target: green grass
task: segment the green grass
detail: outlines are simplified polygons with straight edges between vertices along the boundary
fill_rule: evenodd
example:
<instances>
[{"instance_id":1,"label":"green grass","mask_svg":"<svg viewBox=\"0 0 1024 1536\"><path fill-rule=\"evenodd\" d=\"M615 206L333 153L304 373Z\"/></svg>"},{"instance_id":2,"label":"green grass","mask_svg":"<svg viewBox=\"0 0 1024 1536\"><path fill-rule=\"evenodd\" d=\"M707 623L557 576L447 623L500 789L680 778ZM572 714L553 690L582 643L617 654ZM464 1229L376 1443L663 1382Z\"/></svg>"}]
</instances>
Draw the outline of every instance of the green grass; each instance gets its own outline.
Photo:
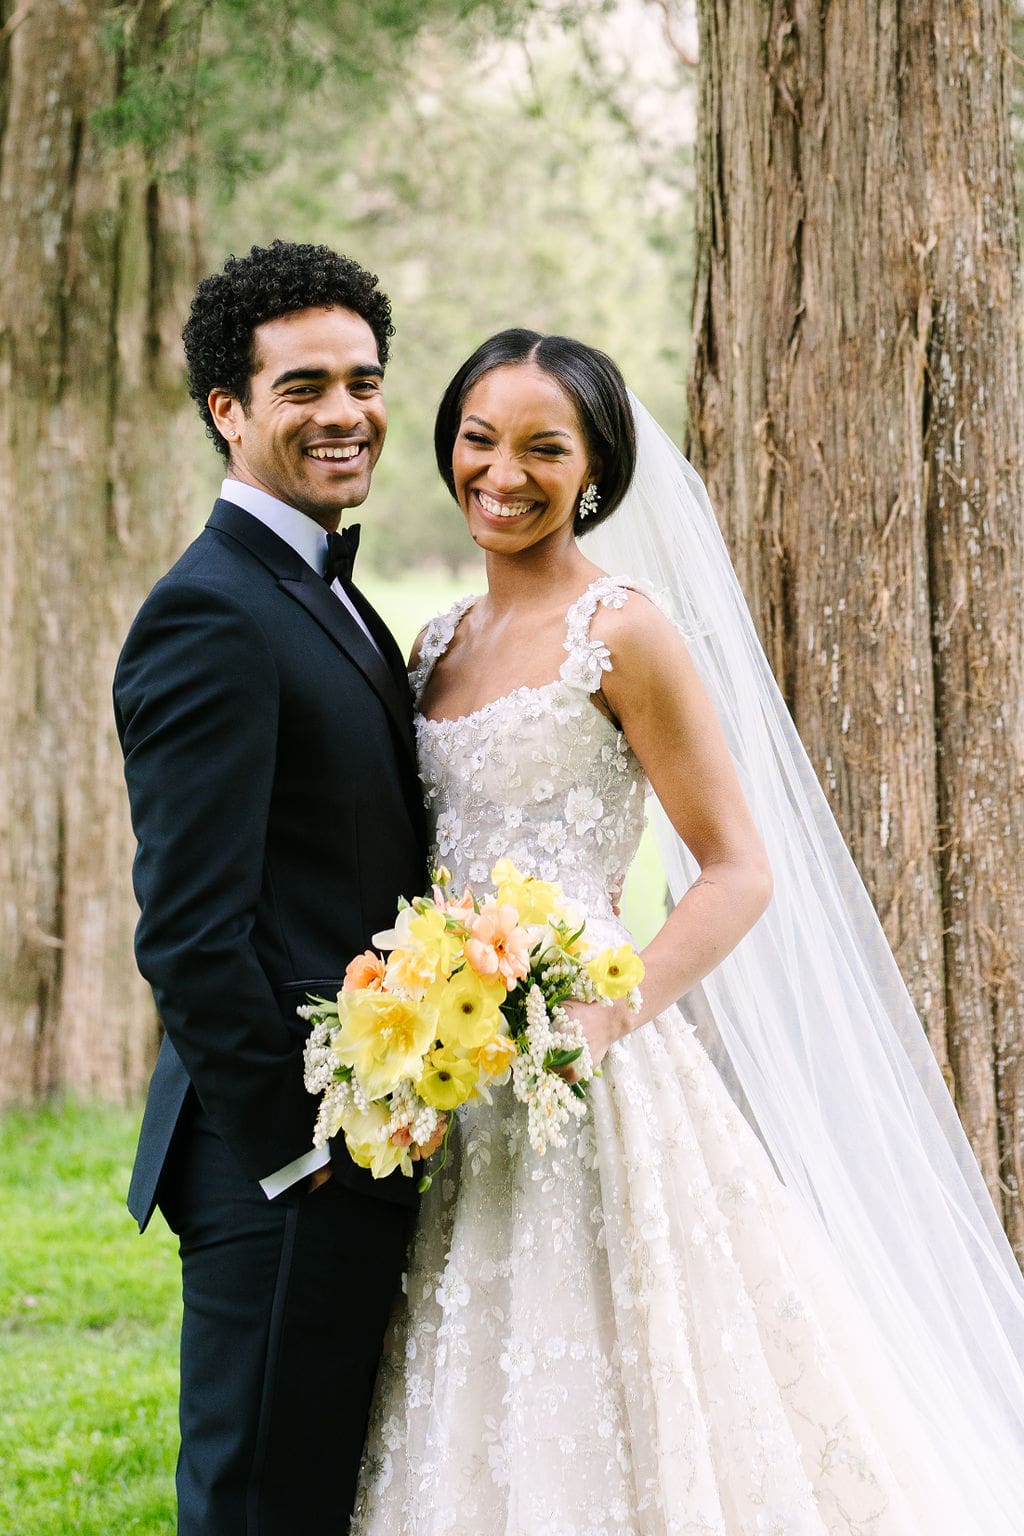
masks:
<instances>
[{"instance_id":1,"label":"green grass","mask_svg":"<svg viewBox=\"0 0 1024 1536\"><path fill-rule=\"evenodd\" d=\"M0 1246L0 1530L7 1536L108 1536L115 1532L168 1533L174 1530L173 1468L177 1445L176 1405L179 1280L174 1240L158 1216L143 1239L123 1206L139 1116L113 1110L68 1106L0 1115L0 1209L3 1213Z\"/></svg>"},{"instance_id":2,"label":"green grass","mask_svg":"<svg viewBox=\"0 0 1024 1536\"><path fill-rule=\"evenodd\" d=\"M388 624L407 658L417 634L431 618L448 610L457 598L471 592L483 592L486 587L486 580L482 567L467 567L465 573L456 576L447 571L417 570L392 578L379 576L371 571L360 571L358 578L360 588Z\"/></svg>"}]
</instances>

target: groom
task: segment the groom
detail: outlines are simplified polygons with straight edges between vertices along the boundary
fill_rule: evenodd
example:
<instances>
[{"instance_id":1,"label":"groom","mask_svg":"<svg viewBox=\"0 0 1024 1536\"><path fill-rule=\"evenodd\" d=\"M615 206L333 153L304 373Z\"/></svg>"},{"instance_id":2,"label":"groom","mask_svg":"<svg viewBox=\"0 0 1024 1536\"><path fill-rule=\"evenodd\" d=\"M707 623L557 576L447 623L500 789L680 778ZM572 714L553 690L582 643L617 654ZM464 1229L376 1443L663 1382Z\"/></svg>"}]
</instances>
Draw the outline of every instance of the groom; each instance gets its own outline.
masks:
<instances>
[{"instance_id":1,"label":"groom","mask_svg":"<svg viewBox=\"0 0 1024 1536\"><path fill-rule=\"evenodd\" d=\"M374 931L393 924L397 899L425 888L425 837L405 667L390 632L350 580L357 527L336 533L342 515L365 500L387 428L381 380L391 334L390 305L373 276L325 247L276 243L236 259L199 285L184 333L191 393L226 464L226 478L206 528L147 598L128 635L114 678L115 709L138 848L133 876L141 910L135 948L165 1028L145 1112L128 1205L143 1229L157 1204L180 1240L183 1286L178 1502L180 1536L329 1536L346 1532L371 1392L388 1313L403 1267L414 1184L400 1175L378 1182L352 1164L343 1148L312 1150L316 1102L303 1086L303 1024L295 1012L309 992L331 995Z\"/></svg>"}]
</instances>

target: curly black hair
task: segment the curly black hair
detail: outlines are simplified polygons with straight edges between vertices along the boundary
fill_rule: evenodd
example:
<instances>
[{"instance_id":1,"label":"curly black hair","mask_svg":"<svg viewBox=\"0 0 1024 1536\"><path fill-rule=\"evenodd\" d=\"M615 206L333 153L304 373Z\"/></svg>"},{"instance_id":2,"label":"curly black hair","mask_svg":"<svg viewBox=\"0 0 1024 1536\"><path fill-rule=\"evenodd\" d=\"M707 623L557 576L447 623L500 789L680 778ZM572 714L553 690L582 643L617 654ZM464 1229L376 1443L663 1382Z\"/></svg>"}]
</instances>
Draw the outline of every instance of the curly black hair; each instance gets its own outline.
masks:
<instances>
[{"instance_id":1,"label":"curly black hair","mask_svg":"<svg viewBox=\"0 0 1024 1536\"><path fill-rule=\"evenodd\" d=\"M586 518L577 511L573 530L578 536L594 528L612 514L625 496L634 474L636 459L635 429L628 389L618 367L608 355L577 340L556 334L545 335L522 327L499 332L480 345L455 374L442 397L435 423L435 454L441 477L454 497L453 453L466 397L479 379L497 367L532 363L555 379L575 406L590 456L603 464L596 484L600 500L598 512Z\"/></svg>"},{"instance_id":2,"label":"curly black hair","mask_svg":"<svg viewBox=\"0 0 1024 1536\"><path fill-rule=\"evenodd\" d=\"M364 319L374 334L382 367L387 363L393 328L389 298L378 288L378 278L353 261L326 246L275 241L268 247L253 246L246 257L229 256L222 271L205 278L198 286L183 333L190 393L218 451L227 460L230 446L216 429L207 401L212 388L229 391L247 411L251 400L250 381L257 365L253 339L255 328L268 320L309 307L345 307Z\"/></svg>"}]
</instances>

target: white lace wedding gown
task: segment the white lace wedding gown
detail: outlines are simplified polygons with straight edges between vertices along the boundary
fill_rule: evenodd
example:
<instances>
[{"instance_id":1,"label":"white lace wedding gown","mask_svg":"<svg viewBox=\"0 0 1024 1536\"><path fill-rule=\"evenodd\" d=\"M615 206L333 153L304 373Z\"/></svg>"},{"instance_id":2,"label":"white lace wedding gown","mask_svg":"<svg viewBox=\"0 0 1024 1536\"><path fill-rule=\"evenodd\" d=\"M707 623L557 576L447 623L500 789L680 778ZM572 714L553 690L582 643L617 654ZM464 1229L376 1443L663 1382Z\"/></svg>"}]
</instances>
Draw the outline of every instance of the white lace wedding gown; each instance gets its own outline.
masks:
<instances>
[{"instance_id":1,"label":"white lace wedding gown","mask_svg":"<svg viewBox=\"0 0 1024 1536\"><path fill-rule=\"evenodd\" d=\"M977 1529L908 1414L869 1318L858 1313L816 1229L791 1198L690 1027L674 1007L612 1048L594 1085L589 1114L565 1150L538 1157L525 1141L525 1114L503 1088L494 1102L462 1108L447 1167L424 1198L402 1301L390 1330L369 1433L353 1536L915 1536L966 1536ZM493 861L507 855L525 872L557 881L587 910L592 940L623 942L610 900L636 850L644 818L645 777L622 734L590 701L612 659L588 631L598 603L619 608L631 596L625 584L601 577L567 614L566 659L558 679L541 688L521 688L456 721L418 721L420 760L439 858L461 883L486 884ZM414 683L419 694L472 598L429 626Z\"/></svg>"}]
</instances>

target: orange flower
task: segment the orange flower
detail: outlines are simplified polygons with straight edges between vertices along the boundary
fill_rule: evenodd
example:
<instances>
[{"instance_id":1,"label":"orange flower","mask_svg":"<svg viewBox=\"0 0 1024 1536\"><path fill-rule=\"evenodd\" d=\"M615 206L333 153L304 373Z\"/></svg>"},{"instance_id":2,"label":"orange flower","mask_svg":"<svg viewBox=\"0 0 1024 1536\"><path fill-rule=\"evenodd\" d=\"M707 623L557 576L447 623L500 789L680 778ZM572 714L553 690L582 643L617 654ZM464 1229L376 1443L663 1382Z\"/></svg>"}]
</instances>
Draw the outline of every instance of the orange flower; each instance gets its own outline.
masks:
<instances>
[{"instance_id":1,"label":"orange flower","mask_svg":"<svg viewBox=\"0 0 1024 1536\"><path fill-rule=\"evenodd\" d=\"M359 989L380 992L383 988L385 962L370 949L352 959L346 969L343 984L343 990L354 990Z\"/></svg>"},{"instance_id":2,"label":"orange flower","mask_svg":"<svg viewBox=\"0 0 1024 1536\"><path fill-rule=\"evenodd\" d=\"M471 934L465 949L467 961L480 977L501 976L509 988L528 974L530 941L525 930L517 926L518 914L513 905L489 905L467 925Z\"/></svg>"}]
</instances>

